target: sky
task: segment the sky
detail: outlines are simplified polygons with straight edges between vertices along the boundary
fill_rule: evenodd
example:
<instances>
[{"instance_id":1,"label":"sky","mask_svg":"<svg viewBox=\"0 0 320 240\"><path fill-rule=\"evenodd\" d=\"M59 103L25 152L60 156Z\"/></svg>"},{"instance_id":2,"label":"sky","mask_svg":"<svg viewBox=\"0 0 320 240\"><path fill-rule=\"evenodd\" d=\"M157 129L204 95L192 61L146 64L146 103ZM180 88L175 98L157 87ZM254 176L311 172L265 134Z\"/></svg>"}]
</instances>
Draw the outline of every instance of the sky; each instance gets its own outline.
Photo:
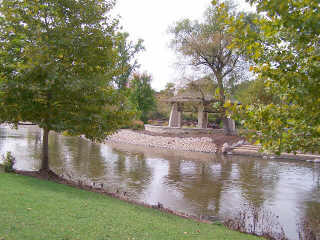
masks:
<instances>
[{"instance_id":1,"label":"sky","mask_svg":"<svg viewBox=\"0 0 320 240\"><path fill-rule=\"evenodd\" d=\"M129 32L130 40L136 41L140 38L144 40L145 51L139 54L137 58L141 66L139 72L148 72L152 77L152 87L158 91L165 88L166 83L171 82L176 82L180 76L180 72L176 70L175 65L177 61L176 54L169 46L171 38L167 31L169 26L182 19L188 18L192 20L201 20L206 9L210 4L211 0L136 0L118 0L114 11L121 16L120 23L123 27L123 31ZM240 0L241 4L240 9L248 8L248 5Z\"/></svg>"}]
</instances>

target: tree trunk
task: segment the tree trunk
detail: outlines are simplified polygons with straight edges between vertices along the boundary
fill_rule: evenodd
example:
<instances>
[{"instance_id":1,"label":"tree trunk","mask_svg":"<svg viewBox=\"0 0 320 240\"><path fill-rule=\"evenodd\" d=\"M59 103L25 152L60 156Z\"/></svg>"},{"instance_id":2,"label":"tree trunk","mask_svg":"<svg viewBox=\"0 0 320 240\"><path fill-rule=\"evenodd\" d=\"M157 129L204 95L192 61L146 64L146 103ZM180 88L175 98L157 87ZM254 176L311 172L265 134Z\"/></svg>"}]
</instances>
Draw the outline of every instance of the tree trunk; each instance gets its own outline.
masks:
<instances>
[{"instance_id":1,"label":"tree trunk","mask_svg":"<svg viewBox=\"0 0 320 240\"><path fill-rule=\"evenodd\" d=\"M41 169L39 170L49 172L49 162L48 149L48 145L49 129L45 127L43 130L43 135L42 152L42 156Z\"/></svg>"},{"instance_id":2,"label":"tree trunk","mask_svg":"<svg viewBox=\"0 0 320 240\"><path fill-rule=\"evenodd\" d=\"M236 135L235 123L234 120L230 119L228 119L225 115L222 120L223 120L223 124L224 130L226 135Z\"/></svg>"},{"instance_id":3,"label":"tree trunk","mask_svg":"<svg viewBox=\"0 0 320 240\"><path fill-rule=\"evenodd\" d=\"M222 110L221 115L222 120L223 124L223 127L226 135L230 135L234 134L232 132L231 126L230 126L228 118L226 116L226 111L224 107L225 101L225 96L223 82L222 75L221 73L217 73L216 76L218 84L219 90L221 110Z\"/></svg>"}]
</instances>

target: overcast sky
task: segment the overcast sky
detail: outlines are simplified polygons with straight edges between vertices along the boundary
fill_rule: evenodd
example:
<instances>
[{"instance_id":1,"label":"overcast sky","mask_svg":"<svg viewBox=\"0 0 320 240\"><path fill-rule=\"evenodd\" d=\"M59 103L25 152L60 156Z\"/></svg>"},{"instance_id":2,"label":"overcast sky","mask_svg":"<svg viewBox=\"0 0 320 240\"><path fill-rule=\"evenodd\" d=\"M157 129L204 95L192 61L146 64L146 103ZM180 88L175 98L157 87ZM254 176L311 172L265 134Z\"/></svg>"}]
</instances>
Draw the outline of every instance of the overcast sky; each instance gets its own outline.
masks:
<instances>
[{"instance_id":1,"label":"overcast sky","mask_svg":"<svg viewBox=\"0 0 320 240\"><path fill-rule=\"evenodd\" d=\"M209 0L163 0L159 1L153 0L117 0L115 11L121 16L120 22L123 27L123 30L130 34L130 39L135 41L140 38L144 40L145 51L138 56L138 60L141 65L140 71L146 71L153 76L152 86L154 89L159 90L164 89L166 83L175 81L179 76L179 72L175 70L174 64L176 60L174 51L169 48L170 36L167 32L169 26L172 26L173 23L182 19L187 18L194 20L201 20L205 10L209 5L211 1ZM246 8L248 5L241 0L241 8Z\"/></svg>"}]
</instances>

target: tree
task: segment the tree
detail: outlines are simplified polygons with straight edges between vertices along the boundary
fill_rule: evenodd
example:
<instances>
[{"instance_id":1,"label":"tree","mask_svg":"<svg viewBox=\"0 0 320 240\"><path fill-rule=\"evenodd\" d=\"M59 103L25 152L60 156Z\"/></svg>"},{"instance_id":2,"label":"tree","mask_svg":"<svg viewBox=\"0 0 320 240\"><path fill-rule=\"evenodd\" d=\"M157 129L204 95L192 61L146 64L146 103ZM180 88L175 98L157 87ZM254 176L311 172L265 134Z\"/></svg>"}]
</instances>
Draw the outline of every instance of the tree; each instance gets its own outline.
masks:
<instances>
[{"instance_id":1,"label":"tree","mask_svg":"<svg viewBox=\"0 0 320 240\"><path fill-rule=\"evenodd\" d=\"M174 96L176 89L175 84L171 82L170 82L166 84L165 89L161 90L160 92L156 93L156 110L152 113L151 117L154 119L169 119L170 111L170 104L166 101Z\"/></svg>"},{"instance_id":2,"label":"tree","mask_svg":"<svg viewBox=\"0 0 320 240\"><path fill-rule=\"evenodd\" d=\"M146 73L140 74L135 74L134 73L133 78L130 82L130 91L129 100L137 111L141 114L140 118L143 122L147 122L148 118L148 114L152 109L156 107L155 94L151 87L151 76Z\"/></svg>"},{"instance_id":3,"label":"tree","mask_svg":"<svg viewBox=\"0 0 320 240\"><path fill-rule=\"evenodd\" d=\"M279 98L271 93L269 92L264 83L265 82L260 79L255 79L257 80L245 81L241 82L241 83L236 85L233 90L233 94L235 99L241 102L241 104L246 105L257 104L257 103L266 105L267 104L275 103L279 103Z\"/></svg>"},{"instance_id":4,"label":"tree","mask_svg":"<svg viewBox=\"0 0 320 240\"><path fill-rule=\"evenodd\" d=\"M162 94L167 98L173 97L176 90L175 84L171 82L168 82L165 87L165 89L160 91L160 94Z\"/></svg>"},{"instance_id":5,"label":"tree","mask_svg":"<svg viewBox=\"0 0 320 240\"><path fill-rule=\"evenodd\" d=\"M320 6L318 1L310 0L250 0L249 2L256 5L257 10L260 15L253 20L260 30L259 34L248 25L244 28L244 21L240 19L233 30L234 40L233 45L245 54L253 63L251 68L260 80L264 82L266 90L279 97L279 102L266 104L258 103L240 107L234 110L234 116L238 117L247 128L257 130L249 132L249 137L258 141L264 148L279 154L283 152L320 152L320 146L320 89Z\"/></svg>"},{"instance_id":6,"label":"tree","mask_svg":"<svg viewBox=\"0 0 320 240\"><path fill-rule=\"evenodd\" d=\"M116 87L121 90L125 89L127 86L130 77L134 71L138 68L139 68L139 65L135 57L139 52L145 50L142 39L140 39L135 43L131 41L128 40L129 34L127 33L118 33L117 40L117 48L119 55L119 60L117 63L117 67L120 71L120 75L115 78Z\"/></svg>"},{"instance_id":7,"label":"tree","mask_svg":"<svg viewBox=\"0 0 320 240\"><path fill-rule=\"evenodd\" d=\"M214 1L212 6L209 9L208 7L203 24L196 21L193 22L188 19L185 19L174 24L169 30L174 36L171 43L173 48L184 57L189 64L206 72L211 72L218 86L218 96L222 111L222 117L226 122L226 116L224 107L223 107L226 100L226 85L231 76L241 68L241 57L237 52L230 48L233 36L228 31L237 15L232 11L232 7L230 3L221 3ZM227 128L227 134L231 130Z\"/></svg>"},{"instance_id":8,"label":"tree","mask_svg":"<svg viewBox=\"0 0 320 240\"><path fill-rule=\"evenodd\" d=\"M62 1L54 0L3 0L0 4L0 66L1 70L0 81L0 121L17 124L21 121L31 122L43 129L43 145L41 170L49 171L48 142L49 131L61 132L66 130L72 134L82 134L92 140L102 141L106 136L114 131L128 117L125 111L119 103L124 100L112 86L112 79L118 75L119 70L115 68L118 54L114 45L114 38L117 27L117 19L111 19L108 13L115 3L111 1L93 0L66 0Z\"/></svg>"}]
</instances>

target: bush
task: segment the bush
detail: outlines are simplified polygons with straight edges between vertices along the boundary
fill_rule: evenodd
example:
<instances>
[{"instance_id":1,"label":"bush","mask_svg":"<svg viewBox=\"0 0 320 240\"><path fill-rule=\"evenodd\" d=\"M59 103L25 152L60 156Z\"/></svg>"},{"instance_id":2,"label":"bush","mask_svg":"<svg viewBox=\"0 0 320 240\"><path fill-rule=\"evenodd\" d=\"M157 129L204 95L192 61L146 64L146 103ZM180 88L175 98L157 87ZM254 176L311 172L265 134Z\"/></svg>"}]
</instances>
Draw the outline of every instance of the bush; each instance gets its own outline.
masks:
<instances>
[{"instance_id":1,"label":"bush","mask_svg":"<svg viewBox=\"0 0 320 240\"><path fill-rule=\"evenodd\" d=\"M134 130L144 130L144 123L142 121L136 120L134 121L133 121L130 128Z\"/></svg>"},{"instance_id":2,"label":"bush","mask_svg":"<svg viewBox=\"0 0 320 240\"><path fill-rule=\"evenodd\" d=\"M16 161L14 157L11 153L12 152L7 152L6 156L3 156L4 164L4 171L8 173L13 172L14 172L14 168L13 167Z\"/></svg>"},{"instance_id":3,"label":"bush","mask_svg":"<svg viewBox=\"0 0 320 240\"><path fill-rule=\"evenodd\" d=\"M135 120L125 125L121 126L122 129L126 129L139 130L144 130L144 122L143 122L139 120Z\"/></svg>"}]
</instances>

